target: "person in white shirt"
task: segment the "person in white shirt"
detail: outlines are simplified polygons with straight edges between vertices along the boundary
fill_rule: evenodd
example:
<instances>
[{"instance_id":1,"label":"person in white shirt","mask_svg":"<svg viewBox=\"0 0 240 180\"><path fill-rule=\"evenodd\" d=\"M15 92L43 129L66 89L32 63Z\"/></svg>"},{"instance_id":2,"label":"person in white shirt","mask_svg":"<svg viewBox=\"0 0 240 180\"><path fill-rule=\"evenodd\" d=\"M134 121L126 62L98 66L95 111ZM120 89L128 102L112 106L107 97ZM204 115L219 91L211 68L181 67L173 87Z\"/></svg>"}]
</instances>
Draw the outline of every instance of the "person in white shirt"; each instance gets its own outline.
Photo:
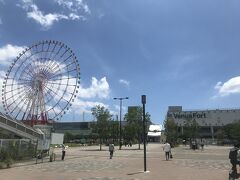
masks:
<instances>
[{"instance_id":1,"label":"person in white shirt","mask_svg":"<svg viewBox=\"0 0 240 180\"><path fill-rule=\"evenodd\" d=\"M169 143L167 142L166 142L163 147L163 151L165 152L165 156L167 161L169 160L169 158L171 151L171 147Z\"/></svg>"},{"instance_id":2,"label":"person in white shirt","mask_svg":"<svg viewBox=\"0 0 240 180\"><path fill-rule=\"evenodd\" d=\"M109 145L110 159L112 159L114 150L114 145L115 144L111 143Z\"/></svg>"}]
</instances>

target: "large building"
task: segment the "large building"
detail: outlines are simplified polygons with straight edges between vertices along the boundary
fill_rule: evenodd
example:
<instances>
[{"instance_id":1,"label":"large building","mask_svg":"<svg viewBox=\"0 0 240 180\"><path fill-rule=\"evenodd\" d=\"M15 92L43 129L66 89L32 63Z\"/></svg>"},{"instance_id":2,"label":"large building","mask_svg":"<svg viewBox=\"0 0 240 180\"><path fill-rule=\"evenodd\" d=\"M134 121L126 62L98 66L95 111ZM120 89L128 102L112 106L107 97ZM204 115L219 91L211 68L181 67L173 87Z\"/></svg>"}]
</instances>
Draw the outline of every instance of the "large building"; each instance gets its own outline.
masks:
<instances>
[{"instance_id":1,"label":"large building","mask_svg":"<svg viewBox=\"0 0 240 180\"><path fill-rule=\"evenodd\" d=\"M92 130L91 129L91 124L95 122L55 122L51 125L53 125L53 128L54 132L60 133L64 133L68 132L75 135L78 134L87 135L91 134Z\"/></svg>"},{"instance_id":2,"label":"large building","mask_svg":"<svg viewBox=\"0 0 240 180\"><path fill-rule=\"evenodd\" d=\"M183 111L182 106L168 106L167 118L172 118L175 122L178 127L180 132L183 133L184 129L184 127L189 119L194 120L196 121L199 127L199 135L203 138L210 138L214 139L215 136L217 131L224 126L228 124L239 122L240 122L240 109L217 109L211 110L207 109L203 110L184 110Z\"/></svg>"}]
</instances>

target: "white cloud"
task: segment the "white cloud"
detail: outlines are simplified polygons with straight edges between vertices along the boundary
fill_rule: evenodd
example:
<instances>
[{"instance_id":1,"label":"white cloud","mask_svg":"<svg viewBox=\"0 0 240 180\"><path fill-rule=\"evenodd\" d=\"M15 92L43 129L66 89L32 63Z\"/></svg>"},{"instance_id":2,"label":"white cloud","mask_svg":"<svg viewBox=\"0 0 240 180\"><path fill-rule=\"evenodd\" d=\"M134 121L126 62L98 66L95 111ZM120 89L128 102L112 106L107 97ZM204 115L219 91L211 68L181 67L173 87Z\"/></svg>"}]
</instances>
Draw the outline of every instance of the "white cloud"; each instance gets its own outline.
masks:
<instances>
[{"instance_id":1,"label":"white cloud","mask_svg":"<svg viewBox=\"0 0 240 180\"><path fill-rule=\"evenodd\" d=\"M79 19L80 19L80 16L74 13L70 13L69 16L72 20Z\"/></svg>"},{"instance_id":2,"label":"white cloud","mask_svg":"<svg viewBox=\"0 0 240 180\"><path fill-rule=\"evenodd\" d=\"M214 89L219 90L221 88L222 84L223 83L219 81L215 86Z\"/></svg>"},{"instance_id":3,"label":"white cloud","mask_svg":"<svg viewBox=\"0 0 240 180\"><path fill-rule=\"evenodd\" d=\"M73 107L72 105L72 110L69 110L71 111L73 110L76 114L82 114L84 111L84 113L88 113L91 114L91 108L92 108L98 105L103 106L106 108L110 107L109 106L103 103L99 102L95 101L97 102L91 101L84 101L78 98L75 101Z\"/></svg>"},{"instance_id":4,"label":"white cloud","mask_svg":"<svg viewBox=\"0 0 240 180\"><path fill-rule=\"evenodd\" d=\"M51 13L44 15L43 14L41 11L39 11L37 6L35 5L31 6L33 7L32 11L27 13L27 17L30 18L34 19L35 21L41 25L46 28L48 28L53 25L53 23L58 21L62 19L68 19L68 17L64 15L60 14L56 14L56 13L53 14Z\"/></svg>"},{"instance_id":5,"label":"white cloud","mask_svg":"<svg viewBox=\"0 0 240 180\"><path fill-rule=\"evenodd\" d=\"M110 93L110 89L106 77L104 77L99 80L94 77L92 77L91 83L90 87L84 88L81 86L80 85L79 92L77 96L79 97L75 99L75 100L72 107L71 107L70 111L74 111L77 114L82 114L83 112L89 114L91 114L91 108L92 108L98 105L103 106L106 108L110 108L109 107L108 105L98 101L97 99L99 98L101 99L108 98ZM93 99L90 101L88 100L86 101L82 99Z\"/></svg>"},{"instance_id":6,"label":"white cloud","mask_svg":"<svg viewBox=\"0 0 240 180\"><path fill-rule=\"evenodd\" d=\"M84 0L67 0L69 1L63 0L54 0L58 3L57 4L63 7L68 9L73 12L77 12L83 10L85 13L90 14L91 14L91 12L88 5L87 4Z\"/></svg>"},{"instance_id":7,"label":"white cloud","mask_svg":"<svg viewBox=\"0 0 240 180\"><path fill-rule=\"evenodd\" d=\"M119 82L120 83L125 85L128 86L130 85L130 82L126 80L122 79L120 79Z\"/></svg>"},{"instance_id":8,"label":"white cloud","mask_svg":"<svg viewBox=\"0 0 240 180\"><path fill-rule=\"evenodd\" d=\"M217 91L217 96L222 96L220 97L227 96L233 94L240 94L240 76L238 76L233 78L232 78L227 81L223 83L222 82L218 82L215 86L215 88L218 92ZM215 95L214 97L216 97Z\"/></svg>"},{"instance_id":9,"label":"white cloud","mask_svg":"<svg viewBox=\"0 0 240 180\"><path fill-rule=\"evenodd\" d=\"M73 112L76 114L81 115L84 114L82 113L91 114L91 109L94 107L98 105L103 106L108 109L109 107L109 105L103 103L98 101L98 98L102 99L104 98L108 98L109 96L110 90L109 85L106 79L106 77L104 77L99 80L98 80L94 77L92 77L91 83L90 87L84 88L81 86L80 85L78 92L76 100L75 98L73 104L69 110L69 112L65 112L68 114ZM64 97L67 99L70 97ZM59 92L61 95L61 90ZM113 113L112 111L109 112ZM87 99L89 100L84 100Z\"/></svg>"},{"instance_id":10,"label":"white cloud","mask_svg":"<svg viewBox=\"0 0 240 180\"><path fill-rule=\"evenodd\" d=\"M73 2L69 1L61 0L55 0L58 4L59 5L69 9L72 9L73 5Z\"/></svg>"},{"instance_id":11,"label":"white cloud","mask_svg":"<svg viewBox=\"0 0 240 180\"><path fill-rule=\"evenodd\" d=\"M68 16L60 14L55 13L51 13L44 15L44 13L38 9L37 5L32 2L34 1L30 0L22 0L23 5L21 7L25 10L27 11L27 17L32 19L34 20L45 28L48 28L52 26L54 22L56 22L62 19L68 19Z\"/></svg>"},{"instance_id":12,"label":"white cloud","mask_svg":"<svg viewBox=\"0 0 240 180\"><path fill-rule=\"evenodd\" d=\"M45 29L49 29L54 23L59 21L62 20L86 20L86 17L82 14L90 14L90 11L88 6L84 1L80 0L65 1L63 0L55 0L56 3L65 10L65 11L61 11L61 13L44 13L43 11L39 10L38 5L34 4L32 0L21 0L22 3L17 5L18 6L24 9L27 13L27 17L34 20L35 21L39 24ZM66 10L67 8L67 13L66 11L65 8Z\"/></svg>"},{"instance_id":13,"label":"white cloud","mask_svg":"<svg viewBox=\"0 0 240 180\"><path fill-rule=\"evenodd\" d=\"M110 93L110 90L109 85L107 81L106 77L101 78L103 79L98 80L94 77L92 77L91 86L88 88L84 88L81 86L80 85L78 96L82 98L96 98L94 97L101 98L108 98Z\"/></svg>"},{"instance_id":14,"label":"white cloud","mask_svg":"<svg viewBox=\"0 0 240 180\"><path fill-rule=\"evenodd\" d=\"M2 47L0 47L0 63L3 65L9 65L13 60L13 59L17 57L19 53L23 51L26 47L24 46L17 46L9 44L6 45Z\"/></svg>"}]
</instances>

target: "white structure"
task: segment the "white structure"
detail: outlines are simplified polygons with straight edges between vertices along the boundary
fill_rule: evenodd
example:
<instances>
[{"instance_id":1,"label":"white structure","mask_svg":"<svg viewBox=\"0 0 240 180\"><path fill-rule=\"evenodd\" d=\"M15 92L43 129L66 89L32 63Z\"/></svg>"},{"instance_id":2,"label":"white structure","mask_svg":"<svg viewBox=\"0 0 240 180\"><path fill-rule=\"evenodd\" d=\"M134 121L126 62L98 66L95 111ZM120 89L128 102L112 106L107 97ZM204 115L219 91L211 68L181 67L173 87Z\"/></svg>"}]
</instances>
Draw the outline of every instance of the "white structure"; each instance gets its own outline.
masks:
<instances>
[{"instance_id":1,"label":"white structure","mask_svg":"<svg viewBox=\"0 0 240 180\"><path fill-rule=\"evenodd\" d=\"M162 129L162 125L150 125L149 128L148 135L147 133L148 139L149 141L156 142L160 142L161 133Z\"/></svg>"},{"instance_id":2,"label":"white structure","mask_svg":"<svg viewBox=\"0 0 240 180\"><path fill-rule=\"evenodd\" d=\"M214 138L214 135L217 131L221 127L231 123L235 123L240 121L240 109L222 109L208 110L210 109L202 110L184 110L183 111L182 106L169 106L168 109L167 116L168 118L172 118L174 120L178 127L182 127L181 128L182 133L184 131L184 127L186 124L187 120L192 119L190 120L195 120L200 128L200 133L202 137L210 137Z\"/></svg>"}]
</instances>

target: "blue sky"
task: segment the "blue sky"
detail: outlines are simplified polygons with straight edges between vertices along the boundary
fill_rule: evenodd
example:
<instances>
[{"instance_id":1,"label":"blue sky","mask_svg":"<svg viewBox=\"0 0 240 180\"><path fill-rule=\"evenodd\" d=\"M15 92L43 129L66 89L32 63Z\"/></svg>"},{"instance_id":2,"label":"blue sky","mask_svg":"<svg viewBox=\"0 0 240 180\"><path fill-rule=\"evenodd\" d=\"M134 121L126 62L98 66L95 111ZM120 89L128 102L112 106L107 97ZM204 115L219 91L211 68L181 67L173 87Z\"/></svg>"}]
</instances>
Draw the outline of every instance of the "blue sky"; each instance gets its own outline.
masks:
<instances>
[{"instance_id":1,"label":"blue sky","mask_svg":"<svg viewBox=\"0 0 240 180\"><path fill-rule=\"evenodd\" d=\"M109 0L54 0L50 1L44 0L0 0L0 73L2 78L13 60L25 47L41 40L56 40L64 43L71 48L78 58L81 70L81 83L78 97L69 113L64 116L61 120L83 121L83 114L85 121L94 119L89 114L91 107L98 104L104 105L114 114L119 114L119 101L114 101L113 97L123 97L128 96L129 100L123 100L123 113L127 111L127 106L141 105L141 95L145 94L147 98L146 111L150 113L153 123L163 123L168 106L175 105L181 105L185 109L201 109L234 108L240 107L240 59L240 33L240 1L236 0L203 0L199 1L183 0L123 0L119 1Z\"/></svg>"}]
</instances>

